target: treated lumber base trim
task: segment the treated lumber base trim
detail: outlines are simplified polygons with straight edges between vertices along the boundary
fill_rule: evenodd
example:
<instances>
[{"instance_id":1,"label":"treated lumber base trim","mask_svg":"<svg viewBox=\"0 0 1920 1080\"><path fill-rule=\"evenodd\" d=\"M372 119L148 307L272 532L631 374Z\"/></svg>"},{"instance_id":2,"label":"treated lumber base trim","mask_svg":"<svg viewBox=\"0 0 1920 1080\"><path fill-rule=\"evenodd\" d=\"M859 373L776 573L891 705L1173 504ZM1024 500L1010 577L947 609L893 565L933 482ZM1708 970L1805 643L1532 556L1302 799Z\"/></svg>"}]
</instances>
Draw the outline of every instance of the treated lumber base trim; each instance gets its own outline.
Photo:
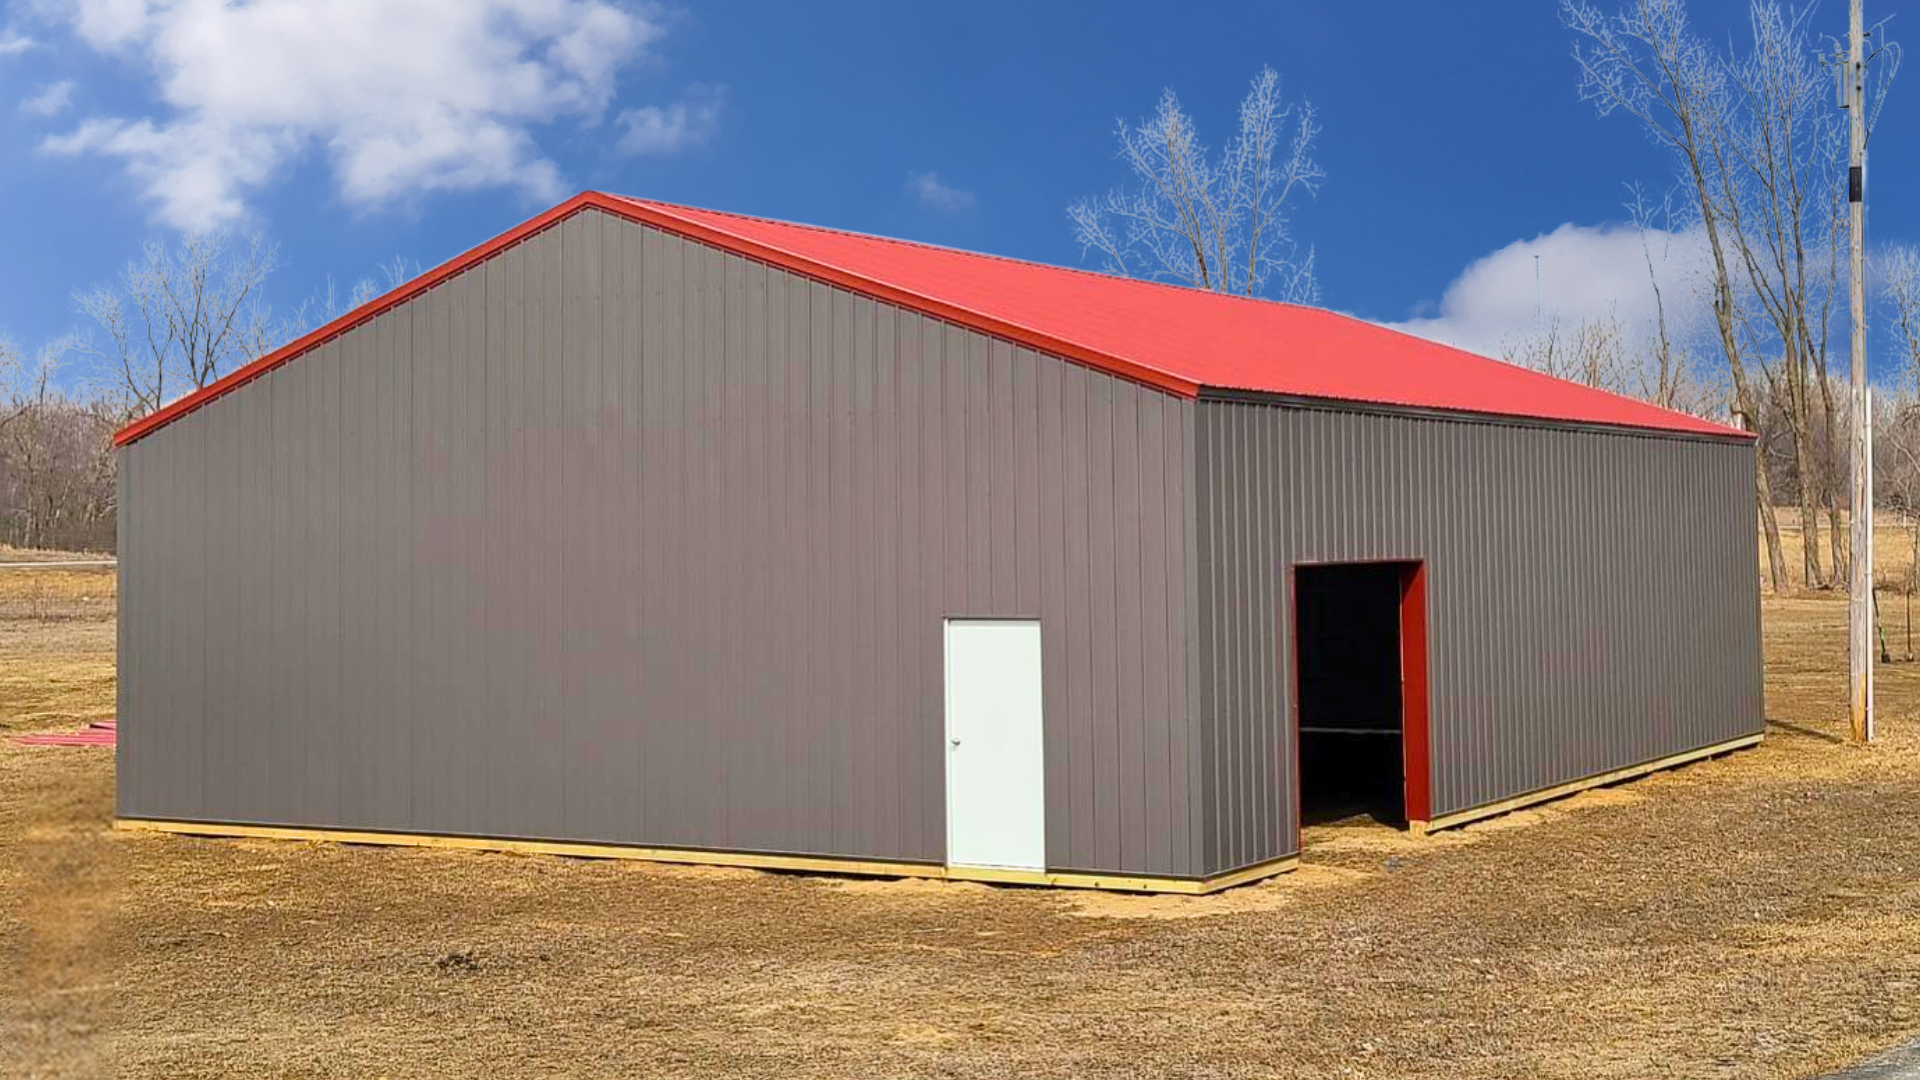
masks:
<instances>
[{"instance_id":1,"label":"treated lumber base trim","mask_svg":"<svg viewBox=\"0 0 1920 1080\"><path fill-rule=\"evenodd\" d=\"M1455 827L1592 789L1625 781L1708 758L1719 756L1758 745L1762 740L1762 734L1754 734L1543 789L1519 796L1423 821L1409 821L1409 831L1418 834Z\"/></svg>"},{"instance_id":2,"label":"treated lumber base trim","mask_svg":"<svg viewBox=\"0 0 1920 1080\"><path fill-rule=\"evenodd\" d=\"M114 828L205 837L264 839L535 854L601 859L621 859L683 864L722 865L756 869L903 877L940 876L941 867L928 864L854 860L753 853L721 852L589 843L371 831L364 831L131 818L116 818Z\"/></svg>"},{"instance_id":3,"label":"treated lumber base trim","mask_svg":"<svg viewBox=\"0 0 1920 1080\"><path fill-rule=\"evenodd\" d=\"M951 867L936 864L791 855L497 838L199 822L117 817L113 828L205 837L264 839L482 851L719 866L857 876L900 877L1105 890L1200 895L1244 884L1293 869L1299 861L1293 855L1205 878L1167 878L1068 872L1004 870L985 868Z\"/></svg>"},{"instance_id":4,"label":"treated lumber base trim","mask_svg":"<svg viewBox=\"0 0 1920 1080\"><path fill-rule=\"evenodd\" d=\"M1204 895L1256 881L1295 869L1298 864L1298 856L1287 856L1205 878L1140 877L1073 872L1008 870L990 868L946 867L937 876L950 880L1119 891L1196 895Z\"/></svg>"}]
</instances>

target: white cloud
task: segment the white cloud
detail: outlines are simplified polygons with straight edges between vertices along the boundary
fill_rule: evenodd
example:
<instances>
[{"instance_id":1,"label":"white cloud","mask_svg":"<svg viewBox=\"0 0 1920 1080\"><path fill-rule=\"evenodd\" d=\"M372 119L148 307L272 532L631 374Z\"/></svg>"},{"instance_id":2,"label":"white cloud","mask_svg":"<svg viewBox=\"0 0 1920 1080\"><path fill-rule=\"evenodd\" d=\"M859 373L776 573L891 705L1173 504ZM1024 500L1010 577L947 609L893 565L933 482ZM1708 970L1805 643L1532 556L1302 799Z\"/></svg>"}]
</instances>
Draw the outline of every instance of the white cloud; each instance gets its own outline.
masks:
<instances>
[{"instance_id":1,"label":"white cloud","mask_svg":"<svg viewBox=\"0 0 1920 1080\"><path fill-rule=\"evenodd\" d=\"M138 60L150 68L167 113L157 117L91 119L42 145L51 154L100 154L121 159L166 224L187 229L216 229L245 215L247 197L296 160L316 149L325 155L347 203L371 208L426 191L508 187L546 201L564 194L558 167L542 155L529 128L567 118L596 124L615 95L615 74L664 34L651 9L627 9L607 0L257 0L243 5L206 0L56 0L51 9L95 50Z\"/></svg>"},{"instance_id":2,"label":"white cloud","mask_svg":"<svg viewBox=\"0 0 1920 1080\"><path fill-rule=\"evenodd\" d=\"M955 213L969 209L975 204L975 198L972 193L952 187L942 182L934 171L911 174L906 187L925 205L944 212Z\"/></svg>"},{"instance_id":3,"label":"white cloud","mask_svg":"<svg viewBox=\"0 0 1920 1080\"><path fill-rule=\"evenodd\" d=\"M19 106L20 111L32 115L51 117L65 111L71 104L74 81L64 80L46 86L37 94L22 100Z\"/></svg>"},{"instance_id":4,"label":"white cloud","mask_svg":"<svg viewBox=\"0 0 1920 1080\"><path fill-rule=\"evenodd\" d=\"M622 112L616 121L627 130L618 143L618 149L623 153L635 155L672 153L705 142L718 125L726 94L726 86L696 85L688 88L682 100L665 107L647 106Z\"/></svg>"},{"instance_id":5,"label":"white cloud","mask_svg":"<svg viewBox=\"0 0 1920 1080\"><path fill-rule=\"evenodd\" d=\"M1539 293L1542 318L1558 317L1571 324L1613 315L1632 333L1654 324L1656 303L1647 262L1650 250L1663 294L1669 326L1677 336L1689 331L1700 310L1693 291L1704 249L1702 238L1694 233L1649 229L1644 240L1633 226L1580 226L1569 223L1532 239L1516 241L1468 265L1447 288L1438 305L1438 314L1386 325L1484 355L1500 356L1502 344L1526 335L1535 325L1535 256L1539 256Z\"/></svg>"},{"instance_id":6,"label":"white cloud","mask_svg":"<svg viewBox=\"0 0 1920 1080\"><path fill-rule=\"evenodd\" d=\"M0 57L19 55L38 46L37 42L14 31L8 30L0 33Z\"/></svg>"}]
</instances>

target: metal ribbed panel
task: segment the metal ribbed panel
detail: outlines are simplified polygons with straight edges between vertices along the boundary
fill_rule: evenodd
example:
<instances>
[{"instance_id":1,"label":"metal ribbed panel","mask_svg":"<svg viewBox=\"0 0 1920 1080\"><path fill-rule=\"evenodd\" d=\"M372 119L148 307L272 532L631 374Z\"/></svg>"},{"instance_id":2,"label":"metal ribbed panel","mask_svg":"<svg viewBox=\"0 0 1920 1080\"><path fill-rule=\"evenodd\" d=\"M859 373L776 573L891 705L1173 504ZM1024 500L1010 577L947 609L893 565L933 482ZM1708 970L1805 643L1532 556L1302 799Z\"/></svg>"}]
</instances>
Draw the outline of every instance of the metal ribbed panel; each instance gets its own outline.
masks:
<instances>
[{"instance_id":1,"label":"metal ribbed panel","mask_svg":"<svg viewBox=\"0 0 1920 1080\"><path fill-rule=\"evenodd\" d=\"M1044 632L1049 863L1056 868L1186 876L1202 871L1194 788L1203 776L1190 720L1200 652L1193 644L1195 404L591 211L540 234L129 446L123 454L122 815L939 861L944 853L941 622L945 616L1039 616Z\"/></svg>"},{"instance_id":2,"label":"metal ribbed panel","mask_svg":"<svg viewBox=\"0 0 1920 1080\"><path fill-rule=\"evenodd\" d=\"M1427 564L1434 814L1444 814L1757 732L1762 722L1750 448L1741 444L1222 401L1202 401L1197 424L1200 632L1207 873L1291 853L1297 829L1291 711L1290 566L1315 561L1424 560Z\"/></svg>"}]
</instances>

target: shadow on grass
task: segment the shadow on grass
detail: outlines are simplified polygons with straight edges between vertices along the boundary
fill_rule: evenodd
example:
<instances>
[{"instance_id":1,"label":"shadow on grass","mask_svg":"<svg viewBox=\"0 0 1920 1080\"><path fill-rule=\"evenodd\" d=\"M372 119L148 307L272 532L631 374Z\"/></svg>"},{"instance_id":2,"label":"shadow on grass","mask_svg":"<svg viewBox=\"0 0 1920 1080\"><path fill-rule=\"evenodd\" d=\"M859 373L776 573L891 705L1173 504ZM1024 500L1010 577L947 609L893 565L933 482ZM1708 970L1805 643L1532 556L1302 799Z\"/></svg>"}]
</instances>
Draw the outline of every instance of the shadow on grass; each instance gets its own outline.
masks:
<instances>
[{"instance_id":1,"label":"shadow on grass","mask_svg":"<svg viewBox=\"0 0 1920 1080\"><path fill-rule=\"evenodd\" d=\"M1783 721L1767 718L1764 722L1767 727L1778 729L1834 744L1843 744L1847 741L1842 737L1834 734Z\"/></svg>"}]
</instances>

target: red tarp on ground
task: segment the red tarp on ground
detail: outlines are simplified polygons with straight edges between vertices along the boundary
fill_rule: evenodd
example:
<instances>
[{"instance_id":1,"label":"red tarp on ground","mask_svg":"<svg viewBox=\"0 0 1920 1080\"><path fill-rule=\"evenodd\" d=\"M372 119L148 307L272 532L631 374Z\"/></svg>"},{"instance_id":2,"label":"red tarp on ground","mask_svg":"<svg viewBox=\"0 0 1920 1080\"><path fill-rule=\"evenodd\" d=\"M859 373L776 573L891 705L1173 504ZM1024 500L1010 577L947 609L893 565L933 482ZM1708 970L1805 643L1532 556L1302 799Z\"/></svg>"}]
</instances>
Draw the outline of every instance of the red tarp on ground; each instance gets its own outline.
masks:
<instances>
[{"instance_id":1,"label":"red tarp on ground","mask_svg":"<svg viewBox=\"0 0 1920 1080\"><path fill-rule=\"evenodd\" d=\"M114 747L117 740L117 725L114 719L90 722L85 728L71 732L30 734L17 737L17 741L24 744L48 746L97 746Z\"/></svg>"}]
</instances>

